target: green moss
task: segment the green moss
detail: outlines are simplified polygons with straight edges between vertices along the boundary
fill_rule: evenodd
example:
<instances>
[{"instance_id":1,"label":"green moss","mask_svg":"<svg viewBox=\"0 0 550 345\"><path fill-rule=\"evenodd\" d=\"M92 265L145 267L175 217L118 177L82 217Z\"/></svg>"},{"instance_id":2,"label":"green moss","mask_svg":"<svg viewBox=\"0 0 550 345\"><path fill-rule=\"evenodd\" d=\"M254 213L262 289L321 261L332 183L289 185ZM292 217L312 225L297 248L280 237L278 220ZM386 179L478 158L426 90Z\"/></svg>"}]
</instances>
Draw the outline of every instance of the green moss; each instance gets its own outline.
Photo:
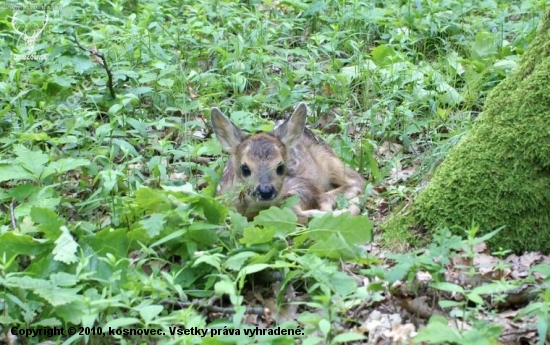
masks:
<instances>
[{"instance_id":1,"label":"green moss","mask_svg":"<svg viewBox=\"0 0 550 345\"><path fill-rule=\"evenodd\" d=\"M424 245L427 241L424 231L419 231L409 226L410 224L414 224L414 218L410 212L394 212L389 217L383 229L384 231L379 240L381 244L391 252L406 252L410 249Z\"/></svg>"},{"instance_id":2,"label":"green moss","mask_svg":"<svg viewBox=\"0 0 550 345\"><path fill-rule=\"evenodd\" d=\"M550 25L550 11L545 17L532 44L525 54L517 69L489 94L484 111L466 138L449 152L448 156L438 169L431 182L415 201L407 217L409 226L419 226L433 230L443 227L468 227L475 223L479 225L483 234L503 225L507 227L491 240L492 248L503 247L518 252L529 250L539 250L550 253ZM396 217L390 220L382 227L393 232L404 225Z\"/></svg>"}]
</instances>

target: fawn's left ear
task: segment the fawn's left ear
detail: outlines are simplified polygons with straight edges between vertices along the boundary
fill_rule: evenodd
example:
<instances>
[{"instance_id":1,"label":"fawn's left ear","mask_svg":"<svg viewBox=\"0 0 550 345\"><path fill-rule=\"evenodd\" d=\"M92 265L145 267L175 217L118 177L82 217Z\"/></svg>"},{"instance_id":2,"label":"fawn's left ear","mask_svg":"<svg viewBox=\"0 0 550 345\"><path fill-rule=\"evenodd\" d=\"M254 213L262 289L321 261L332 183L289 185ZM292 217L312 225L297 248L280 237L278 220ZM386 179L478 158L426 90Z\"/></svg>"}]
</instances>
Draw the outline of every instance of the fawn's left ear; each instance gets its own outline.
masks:
<instances>
[{"instance_id":1,"label":"fawn's left ear","mask_svg":"<svg viewBox=\"0 0 550 345\"><path fill-rule=\"evenodd\" d=\"M297 144L298 141L304 132L307 114L307 107L305 103L300 103L295 109L292 115L281 125L274 130L273 133L286 147L291 147Z\"/></svg>"}]
</instances>

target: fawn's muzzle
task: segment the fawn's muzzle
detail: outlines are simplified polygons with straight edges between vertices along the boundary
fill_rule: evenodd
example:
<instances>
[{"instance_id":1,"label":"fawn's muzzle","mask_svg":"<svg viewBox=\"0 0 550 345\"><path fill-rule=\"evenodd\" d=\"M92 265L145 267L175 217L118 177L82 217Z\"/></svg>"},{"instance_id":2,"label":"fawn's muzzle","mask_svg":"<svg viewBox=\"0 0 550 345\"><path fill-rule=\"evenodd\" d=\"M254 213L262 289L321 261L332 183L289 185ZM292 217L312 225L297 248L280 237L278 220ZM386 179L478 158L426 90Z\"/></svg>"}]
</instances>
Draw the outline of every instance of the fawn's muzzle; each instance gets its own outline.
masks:
<instances>
[{"instance_id":1,"label":"fawn's muzzle","mask_svg":"<svg viewBox=\"0 0 550 345\"><path fill-rule=\"evenodd\" d=\"M270 184L269 185L261 184L262 185L258 185L255 191L255 194L258 199L259 200L264 201L268 201L273 199L277 196L277 192L274 186Z\"/></svg>"}]
</instances>

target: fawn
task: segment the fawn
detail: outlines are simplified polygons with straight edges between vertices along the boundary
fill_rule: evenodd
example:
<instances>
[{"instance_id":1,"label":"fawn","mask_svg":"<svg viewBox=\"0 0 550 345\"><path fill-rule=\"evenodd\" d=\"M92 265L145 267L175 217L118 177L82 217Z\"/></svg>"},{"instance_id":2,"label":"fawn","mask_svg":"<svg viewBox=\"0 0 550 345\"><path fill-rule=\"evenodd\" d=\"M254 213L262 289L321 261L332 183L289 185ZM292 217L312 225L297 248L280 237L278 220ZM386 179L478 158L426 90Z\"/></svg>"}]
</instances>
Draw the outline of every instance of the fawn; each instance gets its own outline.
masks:
<instances>
[{"instance_id":1,"label":"fawn","mask_svg":"<svg viewBox=\"0 0 550 345\"><path fill-rule=\"evenodd\" d=\"M223 172L216 195L231 192L238 212L251 219L262 210L281 203L285 198L296 195L300 201L292 208L301 224L305 224L312 215L332 211L337 196L342 195L349 199L359 196L364 191L365 181L361 175L344 164L326 142L305 127L308 106L300 102L291 116L269 133L260 132L253 135L248 135L235 125L217 108L211 109L211 124L216 135L224 150L230 152L230 158ZM350 210L353 216L359 214L359 207ZM348 210L341 210L334 213L338 214Z\"/></svg>"}]
</instances>

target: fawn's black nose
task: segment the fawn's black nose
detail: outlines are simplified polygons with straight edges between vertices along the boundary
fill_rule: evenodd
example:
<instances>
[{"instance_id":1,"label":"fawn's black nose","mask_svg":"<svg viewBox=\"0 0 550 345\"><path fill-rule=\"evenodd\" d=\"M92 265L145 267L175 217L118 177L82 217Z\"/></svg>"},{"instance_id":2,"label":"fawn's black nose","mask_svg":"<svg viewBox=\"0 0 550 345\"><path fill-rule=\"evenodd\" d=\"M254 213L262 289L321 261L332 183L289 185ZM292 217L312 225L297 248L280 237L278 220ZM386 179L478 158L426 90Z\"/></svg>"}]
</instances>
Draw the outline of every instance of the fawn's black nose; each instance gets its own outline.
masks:
<instances>
[{"instance_id":1,"label":"fawn's black nose","mask_svg":"<svg viewBox=\"0 0 550 345\"><path fill-rule=\"evenodd\" d=\"M270 184L266 185L265 184L263 185L259 185L256 189L256 194L258 199L264 201L268 201L273 199L278 195L274 186Z\"/></svg>"}]
</instances>

